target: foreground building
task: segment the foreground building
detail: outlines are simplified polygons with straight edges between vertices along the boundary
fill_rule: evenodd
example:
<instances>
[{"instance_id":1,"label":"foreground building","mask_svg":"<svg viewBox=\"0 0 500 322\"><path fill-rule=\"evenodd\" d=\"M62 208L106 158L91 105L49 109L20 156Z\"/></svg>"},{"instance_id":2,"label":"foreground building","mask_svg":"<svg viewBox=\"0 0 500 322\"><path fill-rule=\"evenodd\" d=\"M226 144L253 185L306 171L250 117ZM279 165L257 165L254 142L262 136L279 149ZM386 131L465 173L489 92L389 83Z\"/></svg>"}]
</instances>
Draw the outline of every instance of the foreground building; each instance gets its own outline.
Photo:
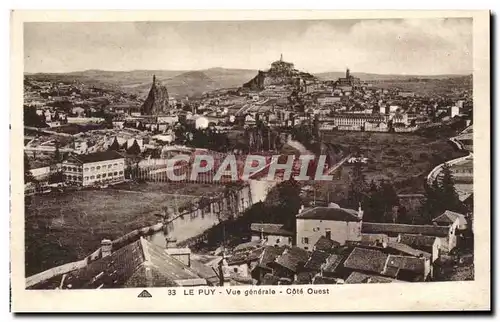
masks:
<instances>
[{"instance_id":1,"label":"foreground building","mask_svg":"<svg viewBox=\"0 0 500 322\"><path fill-rule=\"evenodd\" d=\"M100 258L82 267L73 270L63 275L57 275L39 282L29 287L31 289L89 289L112 288L145 287L154 287L203 286L210 285L205 277L196 270L170 255L164 249L149 242L142 237L137 240L113 252L111 242L104 239L100 254Z\"/></svg>"},{"instance_id":2,"label":"foreground building","mask_svg":"<svg viewBox=\"0 0 500 322\"><path fill-rule=\"evenodd\" d=\"M361 240L361 232L363 211L361 209L357 210L340 208L337 204L332 204L328 207L319 207L303 210L296 216L297 236L296 240L297 246L305 250L312 250L313 245L323 236L336 242L342 245L347 241L357 241Z\"/></svg>"}]
</instances>

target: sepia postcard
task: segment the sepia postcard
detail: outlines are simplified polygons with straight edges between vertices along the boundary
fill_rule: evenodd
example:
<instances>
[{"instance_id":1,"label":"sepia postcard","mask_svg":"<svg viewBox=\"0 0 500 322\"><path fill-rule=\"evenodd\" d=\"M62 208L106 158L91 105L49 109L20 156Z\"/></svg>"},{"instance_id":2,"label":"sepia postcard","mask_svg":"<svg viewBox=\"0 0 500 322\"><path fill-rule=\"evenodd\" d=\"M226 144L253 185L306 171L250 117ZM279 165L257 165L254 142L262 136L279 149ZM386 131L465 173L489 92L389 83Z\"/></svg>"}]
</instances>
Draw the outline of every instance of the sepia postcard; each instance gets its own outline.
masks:
<instances>
[{"instance_id":1,"label":"sepia postcard","mask_svg":"<svg viewBox=\"0 0 500 322\"><path fill-rule=\"evenodd\" d=\"M11 297L13 312L326 312L490 310L490 12L484 11L13 11L11 17Z\"/></svg>"}]
</instances>

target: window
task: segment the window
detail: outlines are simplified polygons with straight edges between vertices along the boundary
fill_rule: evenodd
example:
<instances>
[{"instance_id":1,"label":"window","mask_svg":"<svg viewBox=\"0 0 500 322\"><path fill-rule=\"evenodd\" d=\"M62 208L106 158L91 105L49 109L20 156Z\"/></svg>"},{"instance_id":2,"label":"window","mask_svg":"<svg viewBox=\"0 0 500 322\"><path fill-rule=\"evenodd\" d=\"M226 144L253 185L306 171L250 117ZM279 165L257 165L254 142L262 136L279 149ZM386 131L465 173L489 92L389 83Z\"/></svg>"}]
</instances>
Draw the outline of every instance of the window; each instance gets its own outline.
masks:
<instances>
[{"instance_id":1,"label":"window","mask_svg":"<svg viewBox=\"0 0 500 322\"><path fill-rule=\"evenodd\" d=\"M98 166L97 165L96 170L100 170L101 168L101 166Z\"/></svg>"},{"instance_id":2,"label":"window","mask_svg":"<svg viewBox=\"0 0 500 322\"><path fill-rule=\"evenodd\" d=\"M308 247L304 247L305 250L308 250Z\"/></svg>"},{"instance_id":3,"label":"window","mask_svg":"<svg viewBox=\"0 0 500 322\"><path fill-rule=\"evenodd\" d=\"M95 167L93 165L91 168L91 171L95 171Z\"/></svg>"},{"instance_id":4,"label":"window","mask_svg":"<svg viewBox=\"0 0 500 322\"><path fill-rule=\"evenodd\" d=\"M89 178L90 177L86 176L85 175L84 180L88 180Z\"/></svg>"},{"instance_id":5,"label":"window","mask_svg":"<svg viewBox=\"0 0 500 322\"><path fill-rule=\"evenodd\" d=\"M67 169L67 168L68 167L64 166L62 167L65 172Z\"/></svg>"},{"instance_id":6,"label":"window","mask_svg":"<svg viewBox=\"0 0 500 322\"><path fill-rule=\"evenodd\" d=\"M238 273L238 267L234 267L234 273Z\"/></svg>"},{"instance_id":7,"label":"window","mask_svg":"<svg viewBox=\"0 0 500 322\"><path fill-rule=\"evenodd\" d=\"M309 244L309 238L305 237L302 238L302 243L305 244Z\"/></svg>"},{"instance_id":8,"label":"window","mask_svg":"<svg viewBox=\"0 0 500 322\"><path fill-rule=\"evenodd\" d=\"M93 175L89 177L91 178L89 179L94 180L95 178L95 176Z\"/></svg>"},{"instance_id":9,"label":"window","mask_svg":"<svg viewBox=\"0 0 500 322\"><path fill-rule=\"evenodd\" d=\"M277 238L276 241L277 244L281 243L280 242L280 238Z\"/></svg>"},{"instance_id":10,"label":"window","mask_svg":"<svg viewBox=\"0 0 500 322\"><path fill-rule=\"evenodd\" d=\"M106 177L106 173L103 173L102 176L102 178L105 178Z\"/></svg>"},{"instance_id":11,"label":"window","mask_svg":"<svg viewBox=\"0 0 500 322\"><path fill-rule=\"evenodd\" d=\"M98 179L102 178L101 177L101 175L99 174L95 177Z\"/></svg>"},{"instance_id":12,"label":"window","mask_svg":"<svg viewBox=\"0 0 500 322\"><path fill-rule=\"evenodd\" d=\"M114 163L113 166L115 168L119 165L116 163Z\"/></svg>"},{"instance_id":13,"label":"window","mask_svg":"<svg viewBox=\"0 0 500 322\"><path fill-rule=\"evenodd\" d=\"M331 239L331 229L327 228L325 233L325 237L329 239Z\"/></svg>"},{"instance_id":14,"label":"window","mask_svg":"<svg viewBox=\"0 0 500 322\"><path fill-rule=\"evenodd\" d=\"M89 169L87 166L85 169L84 167L84 171L87 171L85 172L89 171Z\"/></svg>"},{"instance_id":15,"label":"window","mask_svg":"<svg viewBox=\"0 0 500 322\"><path fill-rule=\"evenodd\" d=\"M114 173L114 176L117 176L118 174L118 172L116 170Z\"/></svg>"},{"instance_id":16,"label":"window","mask_svg":"<svg viewBox=\"0 0 500 322\"><path fill-rule=\"evenodd\" d=\"M122 175L123 173L123 171L119 171L119 174Z\"/></svg>"},{"instance_id":17,"label":"window","mask_svg":"<svg viewBox=\"0 0 500 322\"><path fill-rule=\"evenodd\" d=\"M109 164L107 167L109 170L112 166L112 164Z\"/></svg>"}]
</instances>

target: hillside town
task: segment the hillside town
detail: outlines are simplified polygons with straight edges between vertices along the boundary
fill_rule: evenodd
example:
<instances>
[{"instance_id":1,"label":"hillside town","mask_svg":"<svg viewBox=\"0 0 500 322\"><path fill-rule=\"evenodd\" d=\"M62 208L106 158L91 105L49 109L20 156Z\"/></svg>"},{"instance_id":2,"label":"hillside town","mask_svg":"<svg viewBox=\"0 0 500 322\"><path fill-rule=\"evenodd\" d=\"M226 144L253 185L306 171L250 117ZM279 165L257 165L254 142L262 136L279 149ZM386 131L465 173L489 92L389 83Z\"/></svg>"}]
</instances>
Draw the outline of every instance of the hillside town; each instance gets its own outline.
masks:
<instances>
[{"instance_id":1,"label":"hillside town","mask_svg":"<svg viewBox=\"0 0 500 322\"><path fill-rule=\"evenodd\" d=\"M348 68L342 78L325 80L297 69L281 55L270 67L236 88L222 88L185 97L171 95L164 82L152 73L148 92L141 96L110 85L86 84L68 77L24 75L24 157L26 249L26 287L30 289L87 289L91 288L256 285L337 284L450 281L474 279L473 152L473 129L472 76L462 76L446 89L443 80L436 80L444 89L433 93L419 92L419 84L436 81L431 79L407 80L416 87L413 91L381 81L365 81ZM326 156L325 172L334 176L331 181L296 181L282 176L273 181L265 180L274 156ZM216 180L217 173L208 171L194 179L189 166L201 155L211 155L219 165L227 155L236 155L238 171L236 180ZM247 180L243 179L241 167L247 154L263 156L267 163ZM187 156L188 164L175 168L176 175L187 174L186 179L174 182L167 175L169 160L180 155Z\"/></svg>"}]
</instances>

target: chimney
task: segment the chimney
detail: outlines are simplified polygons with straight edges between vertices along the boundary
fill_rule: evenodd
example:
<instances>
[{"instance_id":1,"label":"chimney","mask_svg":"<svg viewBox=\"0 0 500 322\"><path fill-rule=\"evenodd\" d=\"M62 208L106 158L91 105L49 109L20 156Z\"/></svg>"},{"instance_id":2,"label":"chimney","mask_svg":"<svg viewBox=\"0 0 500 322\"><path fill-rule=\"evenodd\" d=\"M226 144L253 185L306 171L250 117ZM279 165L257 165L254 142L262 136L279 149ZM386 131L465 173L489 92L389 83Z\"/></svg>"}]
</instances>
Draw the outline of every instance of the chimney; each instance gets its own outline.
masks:
<instances>
[{"instance_id":1,"label":"chimney","mask_svg":"<svg viewBox=\"0 0 500 322\"><path fill-rule=\"evenodd\" d=\"M108 239L103 239L101 242L101 258L111 255L112 251L112 241Z\"/></svg>"}]
</instances>

